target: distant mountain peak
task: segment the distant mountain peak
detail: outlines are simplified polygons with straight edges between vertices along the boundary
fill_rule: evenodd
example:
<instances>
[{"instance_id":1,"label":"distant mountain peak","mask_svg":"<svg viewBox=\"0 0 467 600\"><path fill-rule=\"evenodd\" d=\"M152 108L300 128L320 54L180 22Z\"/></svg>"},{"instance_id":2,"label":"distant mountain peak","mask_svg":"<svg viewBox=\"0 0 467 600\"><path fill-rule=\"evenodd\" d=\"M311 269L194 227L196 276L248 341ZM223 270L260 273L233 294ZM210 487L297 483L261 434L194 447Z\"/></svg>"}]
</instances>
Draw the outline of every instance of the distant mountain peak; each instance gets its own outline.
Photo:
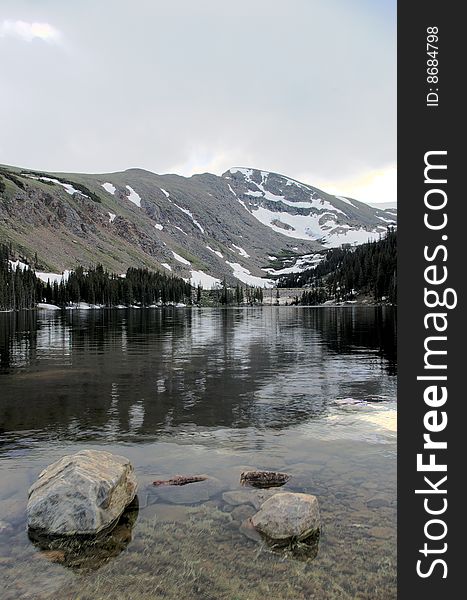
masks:
<instances>
[{"instance_id":1,"label":"distant mountain peak","mask_svg":"<svg viewBox=\"0 0 467 600\"><path fill-rule=\"evenodd\" d=\"M386 230L388 224L395 224L394 217L360 202L341 196L334 196L312 186L273 172L245 167L234 167L225 172L222 176L227 179L238 200L259 221L282 235L296 239L317 241L328 247L338 246L343 243L363 243L378 236Z\"/></svg>"}]
</instances>

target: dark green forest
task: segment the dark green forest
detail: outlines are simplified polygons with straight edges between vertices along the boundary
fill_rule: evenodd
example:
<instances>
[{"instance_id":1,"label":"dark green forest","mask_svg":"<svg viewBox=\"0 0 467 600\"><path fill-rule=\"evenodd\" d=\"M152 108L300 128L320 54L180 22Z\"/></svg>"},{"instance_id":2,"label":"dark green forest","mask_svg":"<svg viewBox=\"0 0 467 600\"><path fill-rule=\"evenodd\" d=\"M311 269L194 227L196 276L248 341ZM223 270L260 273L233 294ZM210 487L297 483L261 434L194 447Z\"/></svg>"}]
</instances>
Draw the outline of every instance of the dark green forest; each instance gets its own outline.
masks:
<instances>
[{"instance_id":1,"label":"dark green forest","mask_svg":"<svg viewBox=\"0 0 467 600\"><path fill-rule=\"evenodd\" d=\"M9 261L12 254L10 246L3 244L0 247L0 310L7 310L11 309L16 310L32 308L40 301L41 295L41 283L35 275L33 271L28 269L24 270L17 268L15 271L10 265Z\"/></svg>"},{"instance_id":2,"label":"dark green forest","mask_svg":"<svg viewBox=\"0 0 467 600\"><path fill-rule=\"evenodd\" d=\"M277 283L278 287L296 288L305 288L301 295L296 297L296 303L309 305L320 304L329 300L343 301L351 300L360 295L366 295L377 301L386 300L391 303L396 303L397 293L396 267L397 263L397 237L396 232L393 228L389 228L387 234L379 240L361 245L354 248L335 248L328 251L324 260L315 267L300 273L291 274L280 278Z\"/></svg>"},{"instance_id":3,"label":"dark green forest","mask_svg":"<svg viewBox=\"0 0 467 600\"><path fill-rule=\"evenodd\" d=\"M149 306L157 303L182 302L190 302L192 286L181 278L146 269L128 268L125 278L109 272L100 265L85 270L81 267L70 273L68 280L59 282L45 283L37 277L32 269L12 268L10 262L13 254L10 246L3 244L0 248L0 310L16 310L34 308L41 301L63 307L71 303L83 302L108 306L130 305Z\"/></svg>"}]
</instances>

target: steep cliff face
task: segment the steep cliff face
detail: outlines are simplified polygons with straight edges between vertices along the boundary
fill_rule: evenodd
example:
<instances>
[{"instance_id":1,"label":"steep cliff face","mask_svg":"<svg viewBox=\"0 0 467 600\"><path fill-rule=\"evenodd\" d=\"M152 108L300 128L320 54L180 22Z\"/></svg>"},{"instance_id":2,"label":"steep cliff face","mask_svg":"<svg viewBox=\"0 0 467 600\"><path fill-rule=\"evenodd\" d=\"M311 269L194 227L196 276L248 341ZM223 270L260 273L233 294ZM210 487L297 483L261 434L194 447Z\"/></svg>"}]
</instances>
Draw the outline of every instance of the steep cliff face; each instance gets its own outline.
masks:
<instances>
[{"instance_id":1,"label":"steep cliff face","mask_svg":"<svg viewBox=\"0 0 467 600\"><path fill-rule=\"evenodd\" d=\"M220 176L205 174L185 178L177 175L158 175L139 169L101 175L41 173L9 167L0 167L0 241L11 242L22 258L31 263L37 253L37 263L45 271L59 272L76 266L100 262L115 272L124 272L128 266L146 266L153 269L163 269L208 285L225 277L233 283L236 279L252 284L266 283L266 278L284 269L300 269L314 261L323 248L375 238L396 220L394 212L381 211L351 199L335 197L277 174L251 169L232 169Z\"/></svg>"}]
</instances>

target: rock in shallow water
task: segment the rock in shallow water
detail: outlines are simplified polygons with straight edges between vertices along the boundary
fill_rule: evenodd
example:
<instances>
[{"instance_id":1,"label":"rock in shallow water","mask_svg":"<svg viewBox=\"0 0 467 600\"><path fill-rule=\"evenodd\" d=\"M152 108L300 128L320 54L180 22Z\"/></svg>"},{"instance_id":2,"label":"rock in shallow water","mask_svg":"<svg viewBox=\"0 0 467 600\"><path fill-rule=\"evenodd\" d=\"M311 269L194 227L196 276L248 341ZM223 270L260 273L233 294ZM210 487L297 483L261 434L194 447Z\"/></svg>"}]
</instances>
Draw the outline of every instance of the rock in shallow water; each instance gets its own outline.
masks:
<instances>
[{"instance_id":1,"label":"rock in shallow water","mask_svg":"<svg viewBox=\"0 0 467 600\"><path fill-rule=\"evenodd\" d=\"M285 492L275 494L263 503L259 511L251 518L251 522L255 529L270 539L280 541L296 540L301 541L319 532L320 526L320 516L318 502L316 496L298 493Z\"/></svg>"},{"instance_id":2,"label":"rock in shallow water","mask_svg":"<svg viewBox=\"0 0 467 600\"><path fill-rule=\"evenodd\" d=\"M137 485L132 466L127 458L103 451L85 450L72 455L66 456L51 465L41 472L38 479L30 488L27 508L28 528L50 535L72 535L95 534L115 524L127 505L133 500L136 494Z\"/></svg>"},{"instance_id":3,"label":"rock in shallow water","mask_svg":"<svg viewBox=\"0 0 467 600\"><path fill-rule=\"evenodd\" d=\"M192 484L183 486L161 486L154 488L157 490L155 493L159 501L163 503L184 504L189 505L207 501L221 492L222 486L219 480L213 477L207 477L202 481L196 482Z\"/></svg>"},{"instance_id":4,"label":"rock in shallow water","mask_svg":"<svg viewBox=\"0 0 467 600\"><path fill-rule=\"evenodd\" d=\"M291 478L288 474L280 472L270 471L261 471L249 470L241 473L240 480L241 483L250 485L254 487L263 488L279 487L285 484Z\"/></svg>"}]
</instances>

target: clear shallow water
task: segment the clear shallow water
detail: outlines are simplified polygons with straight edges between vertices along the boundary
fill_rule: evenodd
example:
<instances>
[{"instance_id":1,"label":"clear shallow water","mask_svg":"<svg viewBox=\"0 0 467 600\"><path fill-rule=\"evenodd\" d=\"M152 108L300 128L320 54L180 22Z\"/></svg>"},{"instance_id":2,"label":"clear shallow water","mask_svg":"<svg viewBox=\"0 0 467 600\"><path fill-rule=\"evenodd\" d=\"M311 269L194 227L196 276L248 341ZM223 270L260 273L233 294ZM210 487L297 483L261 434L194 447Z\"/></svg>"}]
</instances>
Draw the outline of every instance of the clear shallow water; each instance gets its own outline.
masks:
<instances>
[{"instance_id":1,"label":"clear shallow water","mask_svg":"<svg viewBox=\"0 0 467 600\"><path fill-rule=\"evenodd\" d=\"M394 311L383 308L280 308L220 310L194 309L44 312L0 315L0 463L2 482L0 497L0 572L5 598L189 598L199 599L318 598L395 599L396 447L395 416L396 372ZM110 540L84 553L48 553L30 541L25 528L26 491L43 467L64 455L87 447L105 449L130 457L139 479L139 507L120 524ZM249 510L226 503L223 493L240 489L239 476L244 467L284 470L293 476L285 489L314 493L319 497L323 526L316 559L305 561L273 552L244 535L239 527ZM209 474L211 481L178 488L154 488L151 481L179 474ZM341 404L346 397L365 402L357 405Z\"/></svg>"}]
</instances>

